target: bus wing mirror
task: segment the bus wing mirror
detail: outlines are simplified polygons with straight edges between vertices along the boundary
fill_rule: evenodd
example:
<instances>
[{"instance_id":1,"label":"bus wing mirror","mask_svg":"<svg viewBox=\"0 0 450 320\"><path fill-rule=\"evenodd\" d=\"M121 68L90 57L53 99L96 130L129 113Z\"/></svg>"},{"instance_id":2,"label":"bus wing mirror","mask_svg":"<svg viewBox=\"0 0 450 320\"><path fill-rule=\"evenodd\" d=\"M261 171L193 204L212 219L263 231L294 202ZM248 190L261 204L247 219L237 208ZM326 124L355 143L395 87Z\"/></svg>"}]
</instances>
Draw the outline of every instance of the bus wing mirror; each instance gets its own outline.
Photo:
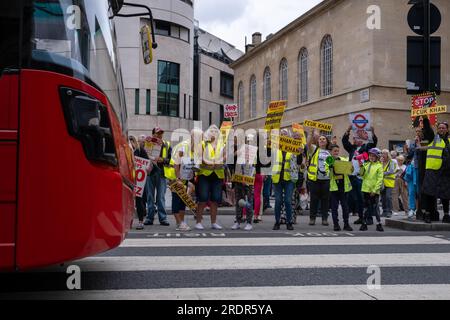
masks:
<instances>
[{"instance_id":1,"label":"bus wing mirror","mask_svg":"<svg viewBox=\"0 0 450 320\"><path fill-rule=\"evenodd\" d=\"M140 32L141 42L141 46L143 55L144 63L146 64L150 64L153 60L153 46L150 28L148 25L144 25L141 29Z\"/></svg>"}]
</instances>

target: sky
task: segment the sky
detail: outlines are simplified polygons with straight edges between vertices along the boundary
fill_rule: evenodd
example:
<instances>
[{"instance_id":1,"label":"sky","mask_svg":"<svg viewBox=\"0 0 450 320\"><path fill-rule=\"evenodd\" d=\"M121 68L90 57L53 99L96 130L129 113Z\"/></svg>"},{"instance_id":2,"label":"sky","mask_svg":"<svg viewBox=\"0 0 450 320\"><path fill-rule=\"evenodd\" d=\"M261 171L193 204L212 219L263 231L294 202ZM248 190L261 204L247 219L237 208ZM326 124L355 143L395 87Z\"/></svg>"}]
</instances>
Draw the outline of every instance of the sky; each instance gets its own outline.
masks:
<instances>
[{"instance_id":1,"label":"sky","mask_svg":"<svg viewBox=\"0 0 450 320\"><path fill-rule=\"evenodd\" d=\"M261 32L263 42L268 34L275 33L306 12L323 0L229 0L225 1L221 0L196 0L194 13L195 17L199 22L201 28L228 42L244 52L245 45L245 38L247 35L247 43L251 43L251 35L255 32Z\"/></svg>"}]
</instances>

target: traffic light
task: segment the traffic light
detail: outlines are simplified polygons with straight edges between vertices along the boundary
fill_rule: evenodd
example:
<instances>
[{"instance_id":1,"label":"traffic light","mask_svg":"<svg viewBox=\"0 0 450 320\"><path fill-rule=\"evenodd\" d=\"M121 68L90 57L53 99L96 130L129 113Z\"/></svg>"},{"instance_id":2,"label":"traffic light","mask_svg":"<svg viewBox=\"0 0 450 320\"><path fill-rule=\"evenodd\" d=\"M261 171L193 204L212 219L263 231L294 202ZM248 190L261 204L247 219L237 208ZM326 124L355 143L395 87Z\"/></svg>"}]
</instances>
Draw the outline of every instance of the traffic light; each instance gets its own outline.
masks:
<instances>
[{"instance_id":1,"label":"traffic light","mask_svg":"<svg viewBox=\"0 0 450 320\"><path fill-rule=\"evenodd\" d=\"M438 30L441 24L442 17L438 8L428 0L409 0L408 4L413 4L408 14L408 23L412 31L420 36L407 36L407 94L414 95L426 92L433 91L440 95L441 87L441 37L431 37L431 35Z\"/></svg>"}]
</instances>

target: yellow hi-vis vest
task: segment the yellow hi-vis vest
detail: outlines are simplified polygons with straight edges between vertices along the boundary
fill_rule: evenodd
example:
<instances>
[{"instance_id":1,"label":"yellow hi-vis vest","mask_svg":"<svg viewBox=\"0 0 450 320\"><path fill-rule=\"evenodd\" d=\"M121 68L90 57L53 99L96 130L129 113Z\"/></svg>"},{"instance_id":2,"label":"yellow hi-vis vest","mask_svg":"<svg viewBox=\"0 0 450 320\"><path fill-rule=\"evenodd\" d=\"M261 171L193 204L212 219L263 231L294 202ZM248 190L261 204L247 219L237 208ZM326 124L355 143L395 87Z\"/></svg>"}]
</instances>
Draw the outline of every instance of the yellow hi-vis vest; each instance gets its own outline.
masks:
<instances>
[{"instance_id":1,"label":"yellow hi-vis vest","mask_svg":"<svg viewBox=\"0 0 450 320\"><path fill-rule=\"evenodd\" d=\"M395 186L396 177L395 173L388 175L384 175L384 183L385 187L392 188L396 187ZM384 168L384 172L388 172L392 162L392 160L390 160L386 166ZM395 166L395 163L394 164Z\"/></svg>"},{"instance_id":2,"label":"yellow hi-vis vest","mask_svg":"<svg viewBox=\"0 0 450 320\"><path fill-rule=\"evenodd\" d=\"M338 186L337 181L338 180L344 179L344 192L347 193L351 191L352 190L352 186L348 175L339 175L334 173L333 167L330 171L330 190L331 192L335 192L339 190ZM340 157L341 161L348 161L348 158Z\"/></svg>"},{"instance_id":3,"label":"yellow hi-vis vest","mask_svg":"<svg viewBox=\"0 0 450 320\"><path fill-rule=\"evenodd\" d=\"M165 178L170 180L171 177L175 176L175 171L173 166L169 165L170 166L164 165L164 176ZM162 159L171 158L171 155L168 155L168 151L170 148L170 142L166 141L163 142L162 151Z\"/></svg>"},{"instance_id":4,"label":"yellow hi-vis vest","mask_svg":"<svg viewBox=\"0 0 450 320\"><path fill-rule=\"evenodd\" d=\"M311 181L317 181L318 172L319 166L319 159L320 147L315 147L317 148L314 152L313 156L310 160L310 163L308 169L308 180ZM326 175L330 175L330 170L329 166L326 162L325 165L325 169Z\"/></svg>"},{"instance_id":5,"label":"yellow hi-vis vest","mask_svg":"<svg viewBox=\"0 0 450 320\"><path fill-rule=\"evenodd\" d=\"M275 163L272 168L272 181L275 185L276 184L280 182L281 171L283 167L284 169L283 180L286 181L291 181L290 167L290 161L293 155L292 153L286 153L285 160L283 163L283 155L281 150L278 150L277 157Z\"/></svg>"},{"instance_id":6,"label":"yellow hi-vis vest","mask_svg":"<svg viewBox=\"0 0 450 320\"><path fill-rule=\"evenodd\" d=\"M218 157L221 157L224 146L224 144L220 141L218 141L215 151L211 143L207 142L208 143L202 142L203 151L207 153L209 162L210 161L214 161L219 160ZM219 169L213 170L208 169L208 165L201 165L199 170L198 175L210 176L213 172L216 173L217 177L220 179L224 179L225 177L225 172L223 166Z\"/></svg>"},{"instance_id":7,"label":"yellow hi-vis vest","mask_svg":"<svg viewBox=\"0 0 450 320\"><path fill-rule=\"evenodd\" d=\"M445 143L444 139L441 139L437 134L433 142L429 145L427 153L426 165L426 169L433 170L439 170L442 166L442 159L443 151L445 147ZM449 139L448 138L450 144L450 137Z\"/></svg>"}]
</instances>

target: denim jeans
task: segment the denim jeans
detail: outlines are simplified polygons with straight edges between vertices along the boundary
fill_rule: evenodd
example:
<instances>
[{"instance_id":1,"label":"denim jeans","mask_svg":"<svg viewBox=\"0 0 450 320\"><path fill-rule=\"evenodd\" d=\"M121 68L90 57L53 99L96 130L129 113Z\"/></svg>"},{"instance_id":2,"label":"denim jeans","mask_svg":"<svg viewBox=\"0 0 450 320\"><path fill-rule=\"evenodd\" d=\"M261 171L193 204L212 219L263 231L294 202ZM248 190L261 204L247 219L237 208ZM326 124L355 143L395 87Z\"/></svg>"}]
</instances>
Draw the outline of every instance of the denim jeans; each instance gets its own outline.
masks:
<instances>
[{"instance_id":1,"label":"denim jeans","mask_svg":"<svg viewBox=\"0 0 450 320\"><path fill-rule=\"evenodd\" d=\"M408 189L409 209L415 211L416 209L416 193L417 185L411 182L412 183L408 183Z\"/></svg>"},{"instance_id":2,"label":"denim jeans","mask_svg":"<svg viewBox=\"0 0 450 320\"><path fill-rule=\"evenodd\" d=\"M271 192L272 180L271 176L267 176L264 181L263 190L263 197L265 202L268 203L270 199Z\"/></svg>"},{"instance_id":3,"label":"denim jeans","mask_svg":"<svg viewBox=\"0 0 450 320\"><path fill-rule=\"evenodd\" d=\"M355 176L350 176L350 180L352 185L352 189L349 194L348 197L349 210L353 213L357 213L360 219L363 219L364 205L363 195L361 190L362 188L362 180Z\"/></svg>"},{"instance_id":4,"label":"denim jeans","mask_svg":"<svg viewBox=\"0 0 450 320\"><path fill-rule=\"evenodd\" d=\"M279 224L281 219L281 209L282 203L283 201L286 213L286 223L291 224L292 222L292 197L294 189L294 183L291 181L286 181L282 180L278 184L274 184L275 190L275 219L277 224Z\"/></svg>"},{"instance_id":5,"label":"denim jeans","mask_svg":"<svg viewBox=\"0 0 450 320\"><path fill-rule=\"evenodd\" d=\"M393 188L385 187L381 193L382 206L383 210L383 216L392 214L392 194Z\"/></svg>"},{"instance_id":6,"label":"denim jeans","mask_svg":"<svg viewBox=\"0 0 450 320\"><path fill-rule=\"evenodd\" d=\"M155 190L156 192L156 204L158 215L159 222L167 221L167 214L165 208L165 196L167 185L167 181L162 170L155 167L153 172L151 174L147 179L147 213L147 220L153 222L156 210L155 205Z\"/></svg>"}]
</instances>

